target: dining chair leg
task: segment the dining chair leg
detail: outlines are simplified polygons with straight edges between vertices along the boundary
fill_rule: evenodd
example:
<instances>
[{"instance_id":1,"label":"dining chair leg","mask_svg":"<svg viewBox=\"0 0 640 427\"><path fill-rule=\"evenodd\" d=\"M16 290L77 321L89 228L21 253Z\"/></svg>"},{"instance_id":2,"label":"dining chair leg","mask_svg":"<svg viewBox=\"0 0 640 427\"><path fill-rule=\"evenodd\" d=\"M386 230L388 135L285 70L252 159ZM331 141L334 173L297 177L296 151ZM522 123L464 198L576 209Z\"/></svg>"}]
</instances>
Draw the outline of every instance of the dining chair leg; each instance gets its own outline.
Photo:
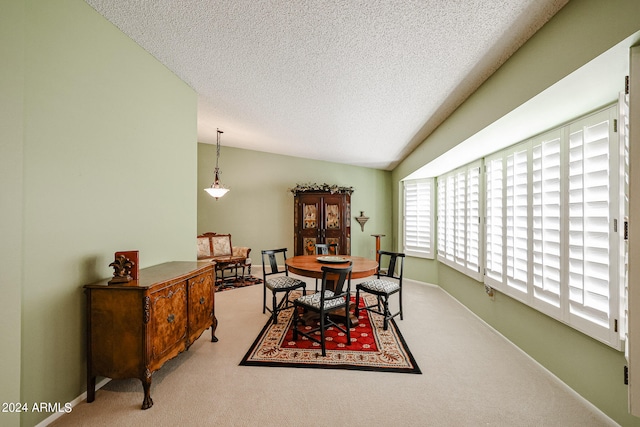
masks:
<instances>
[{"instance_id":1,"label":"dining chair leg","mask_svg":"<svg viewBox=\"0 0 640 427\"><path fill-rule=\"evenodd\" d=\"M297 327L299 320L299 314L298 307L294 305L294 310L293 323L292 328L293 326L293 335L292 337L293 341L297 341L298 337L298 332Z\"/></svg>"},{"instance_id":2,"label":"dining chair leg","mask_svg":"<svg viewBox=\"0 0 640 427\"><path fill-rule=\"evenodd\" d=\"M320 322L321 342L321 346L322 356L325 357L326 355L325 331L325 315L323 314L320 318Z\"/></svg>"},{"instance_id":3,"label":"dining chair leg","mask_svg":"<svg viewBox=\"0 0 640 427\"><path fill-rule=\"evenodd\" d=\"M345 309L346 317L345 323L346 329L347 346L351 345L350 332L351 327L350 320L350 316L349 314L348 303Z\"/></svg>"},{"instance_id":4,"label":"dining chair leg","mask_svg":"<svg viewBox=\"0 0 640 427\"><path fill-rule=\"evenodd\" d=\"M383 311L384 321L383 325L383 329L386 330L388 329L388 324L390 316L389 306L388 301L388 296L387 296L383 298L383 307L384 305Z\"/></svg>"},{"instance_id":5,"label":"dining chair leg","mask_svg":"<svg viewBox=\"0 0 640 427\"><path fill-rule=\"evenodd\" d=\"M263 315L266 311L266 289L267 289L265 285L263 285Z\"/></svg>"},{"instance_id":6,"label":"dining chair leg","mask_svg":"<svg viewBox=\"0 0 640 427\"><path fill-rule=\"evenodd\" d=\"M272 313L273 323L276 324L277 324L277 318L278 310L277 303L276 292L273 292L272 303Z\"/></svg>"},{"instance_id":7,"label":"dining chair leg","mask_svg":"<svg viewBox=\"0 0 640 427\"><path fill-rule=\"evenodd\" d=\"M356 318L359 316L359 309L360 311L359 304L359 300L360 302L359 296L360 290L356 288L355 305L354 314Z\"/></svg>"}]
</instances>

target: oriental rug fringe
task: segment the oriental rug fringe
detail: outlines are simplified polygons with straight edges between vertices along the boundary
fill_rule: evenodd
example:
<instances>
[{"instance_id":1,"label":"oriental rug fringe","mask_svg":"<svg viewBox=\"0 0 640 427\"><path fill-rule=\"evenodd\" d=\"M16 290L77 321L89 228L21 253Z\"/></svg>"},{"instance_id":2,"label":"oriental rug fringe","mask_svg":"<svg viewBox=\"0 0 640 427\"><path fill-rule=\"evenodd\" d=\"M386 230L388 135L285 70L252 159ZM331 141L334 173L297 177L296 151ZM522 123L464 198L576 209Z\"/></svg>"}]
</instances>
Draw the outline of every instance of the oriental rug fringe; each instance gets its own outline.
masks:
<instances>
[{"instance_id":1,"label":"oriental rug fringe","mask_svg":"<svg viewBox=\"0 0 640 427\"><path fill-rule=\"evenodd\" d=\"M335 369L343 369L422 374L394 320L389 321L388 331L383 331L383 317L361 309L359 315L359 324L351 328L351 346L346 346L346 335L332 326L326 333L326 357L322 357L320 345L299 334L297 342L292 340L293 308L280 312L276 326L269 320L240 363L245 366L258 366ZM365 295L365 300L369 305L375 301L375 296ZM301 294L292 293L292 299Z\"/></svg>"}]
</instances>

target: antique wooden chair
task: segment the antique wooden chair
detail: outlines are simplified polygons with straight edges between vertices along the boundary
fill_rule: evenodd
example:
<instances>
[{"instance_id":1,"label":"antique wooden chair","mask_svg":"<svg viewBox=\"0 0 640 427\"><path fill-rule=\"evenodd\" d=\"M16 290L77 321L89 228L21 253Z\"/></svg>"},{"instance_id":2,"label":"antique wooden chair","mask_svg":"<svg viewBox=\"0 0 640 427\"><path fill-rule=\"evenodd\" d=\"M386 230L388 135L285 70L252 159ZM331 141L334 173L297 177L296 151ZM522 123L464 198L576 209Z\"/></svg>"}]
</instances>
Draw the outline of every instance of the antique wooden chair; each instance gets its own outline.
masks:
<instances>
[{"instance_id":1,"label":"antique wooden chair","mask_svg":"<svg viewBox=\"0 0 640 427\"><path fill-rule=\"evenodd\" d=\"M224 283L224 272L232 269L235 273L235 279L238 279L238 268L242 268L242 277L244 280L245 274L245 268L248 268L248 274L251 275L251 259L249 256L252 248L232 246L230 234L221 234L209 232L197 236L197 245L198 249L197 256L197 260L210 260L216 262L216 278L219 273L219 280Z\"/></svg>"},{"instance_id":2,"label":"antique wooden chair","mask_svg":"<svg viewBox=\"0 0 640 427\"><path fill-rule=\"evenodd\" d=\"M322 356L326 356L326 347L325 332L328 327L333 326L346 334L346 345L351 345L350 332L351 324L348 311L351 287L351 274L352 266L350 261L348 267L337 268L322 266L322 283L320 292L299 297L294 302L293 340L297 341L298 333L321 345ZM314 312L319 314L319 326L310 330L302 330L298 328L301 309L305 312ZM329 313L337 309L345 309L345 323L344 328L330 318ZM328 289L327 284L331 281L332 290ZM319 330L320 339L315 335Z\"/></svg>"},{"instance_id":3,"label":"antique wooden chair","mask_svg":"<svg viewBox=\"0 0 640 427\"><path fill-rule=\"evenodd\" d=\"M282 249L262 250L263 286L263 314L268 310L271 314L274 324L277 324L277 317L279 312L293 306L289 299L290 292L301 287L304 296L307 284L304 281L290 277L285 263L287 248L280 248ZM267 307L266 298L268 288L272 294L272 308ZM277 293L284 293L283 298L277 303ZM277 264L281 260L283 269Z\"/></svg>"},{"instance_id":4,"label":"antique wooden chair","mask_svg":"<svg viewBox=\"0 0 640 427\"><path fill-rule=\"evenodd\" d=\"M360 307L359 301L360 291L376 295L377 302L368 306L366 304L362 308L374 313L384 316L384 330L387 330L389 321L399 314L403 320L402 303L402 289L403 267L405 254L378 250L380 267L376 275L376 279L366 281L361 283L356 286L356 305L355 312L356 318L359 314ZM389 297L396 293L399 295L399 311L394 314L389 311ZM383 264L386 268L382 268Z\"/></svg>"}]
</instances>

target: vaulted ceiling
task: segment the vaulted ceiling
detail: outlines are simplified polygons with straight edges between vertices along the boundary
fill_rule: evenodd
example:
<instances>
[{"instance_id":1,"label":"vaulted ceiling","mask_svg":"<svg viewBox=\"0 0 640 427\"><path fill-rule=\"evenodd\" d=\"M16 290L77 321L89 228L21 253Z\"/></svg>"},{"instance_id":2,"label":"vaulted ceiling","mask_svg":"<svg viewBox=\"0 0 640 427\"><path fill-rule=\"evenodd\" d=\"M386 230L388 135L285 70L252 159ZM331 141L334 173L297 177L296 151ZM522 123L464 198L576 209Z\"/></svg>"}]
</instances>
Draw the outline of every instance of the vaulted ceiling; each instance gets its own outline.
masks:
<instances>
[{"instance_id":1,"label":"vaulted ceiling","mask_svg":"<svg viewBox=\"0 0 640 427\"><path fill-rule=\"evenodd\" d=\"M301 0L85 0L94 8L194 89L198 95L198 141L215 144L217 127L224 131L222 145L293 156L391 170L416 147L530 37L566 4L568 0L345 0L322 1Z\"/></svg>"}]
</instances>

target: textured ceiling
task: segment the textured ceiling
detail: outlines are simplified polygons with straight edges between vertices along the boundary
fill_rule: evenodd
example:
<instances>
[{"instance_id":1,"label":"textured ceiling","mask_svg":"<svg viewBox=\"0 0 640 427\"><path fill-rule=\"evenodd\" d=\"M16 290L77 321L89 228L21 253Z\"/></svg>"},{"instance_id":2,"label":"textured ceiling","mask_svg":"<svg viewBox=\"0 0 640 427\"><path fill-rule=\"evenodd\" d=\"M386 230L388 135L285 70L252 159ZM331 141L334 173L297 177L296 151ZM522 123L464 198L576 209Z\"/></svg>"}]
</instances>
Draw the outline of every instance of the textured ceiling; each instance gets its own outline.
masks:
<instances>
[{"instance_id":1,"label":"textured ceiling","mask_svg":"<svg viewBox=\"0 0 640 427\"><path fill-rule=\"evenodd\" d=\"M222 145L274 153L391 170L422 141L494 71L565 4L567 0L338 0L331 1L291 0L86 0L89 4L198 92L198 141L215 144L216 128L223 130Z\"/></svg>"}]
</instances>

